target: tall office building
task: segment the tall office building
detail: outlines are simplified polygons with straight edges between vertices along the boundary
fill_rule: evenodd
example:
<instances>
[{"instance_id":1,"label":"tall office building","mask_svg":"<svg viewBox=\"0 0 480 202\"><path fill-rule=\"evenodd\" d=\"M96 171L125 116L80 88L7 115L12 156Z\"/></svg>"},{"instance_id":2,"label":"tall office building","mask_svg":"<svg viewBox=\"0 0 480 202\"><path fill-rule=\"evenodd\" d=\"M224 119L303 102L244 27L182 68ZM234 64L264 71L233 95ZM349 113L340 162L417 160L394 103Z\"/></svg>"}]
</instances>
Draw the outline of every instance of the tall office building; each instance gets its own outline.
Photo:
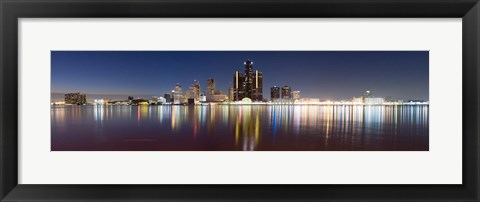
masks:
<instances>
[{"instance_id":1,"label":"tall office building","mask_svg":"<svg viewBox=\"0 0 480 202\"><path fill-rule=\"evenodd\" d=\"M253 83L254 81L254 85L252 89L252 96L251 98L252 100L261 101L263 100L263 74L257 70L255 72Z\"/></svg>"},{"instance_id":2,"label":"tall office building","mask_svg":"<svg viewBox=\"0 0 480 202\"><path fill-rule=\"evenodd\" d=\"M188 103L190 105L195 103L195 88L193 85L191 86L186 90L185 99L185 103Z\"/></svg>"},{"instance_id":3,"label":"tall office building","mask_svg":"<svg viewBox=\"0 0 480 202\"><path fill-rule=\"evenodd\" d=\"M164 93L165 103L171 103L171 94L166 93L165 95Z\"/></svg>"},{"instance_id":4,"label":"tall office building","mask_svg":"<svg viewBox=\"0 0 480 202\"><path fill-rule=\"evenodd\" d=\"M281 94L282 99L291 99L292 97L291 92L291 88L289 86L286 86L282 87L282 96Z\"/></svg>"},{"instance_id":5,"label":"tall office building","mask_svg":"<svg viewBox=\"0 0 480 202\"><path fill-rule=\"evenodd\" d=\"M276 101L274 100L280 99L280 87L274 86L272 87L271 88L270 97L271 101Z\"/></svg>"},{"instance_id":6,"label":"tall office building","mask_svg":"<svg viewBox=\"0 0 480 202\"><path fill-rule=\"evenodd\" d=\"M233 87L229 87L228 92L228 101L234 101L234 88Z\"/></svg>"},{"instance_id":7,"label":"tall office building","mask_svg":"<svg viewBox=\"0 0 480 202\"><path fill-rule=\"evenodd\" d=\"M249 98L254 101L261 101L263 98L263 73L257 70L253 71L253 62L247 59L244 63L244 74L237 71L234 74L233 82L234 84L234 100L237 101L241 100L244 98Z\"/></svg>"},{"instance_id":8,"label":"tall office building","mask_svg":"<svg viewBox=\"0 0 480 202\"><path fill-rule=\"evenodd\" d=\"M193 100L194 103L195 101L195 88L193 85L189 87L186 91L185 97L185 101L186 103L190 103L189 100Z\"/></svg>"},{"instance_id":9,"label":"tall office building","mask_svg":"<svg viewBox=\"0 0 480 202\"><path fill-rule=\"evenodd\" d=\"M192 85L194 93L194 98L195 102L198 102L200 98L200 85L198 81L194 80L194 83Z\"/></svg>"},{"instance_id":10,"label":"tall office building","mask_svg":"<svg viewBox=\"0 0 480 202\"><path fill-rule=\"evenodd\" d=\"M207 86L206 97L206 101L209 102L213 102L214 98L215 86L215 80L213 78L209 78L207 81Z\"/></svg>"},{"instance_id":11,"label":"tall office building","mask_svg":"<svg viewBox=\"0 0 480 202\"><path fill-rule=\"evenodd\" d=\"M173 103L176 104L180 104L184 103L183 92L182 93L182 88L180 84L177 84L174 89L173 92L173 99L174 99Z\"/></svg>"},{"instance_id":12,"label":"tall office building","mask_svg":"<svg viewBox=\"0 0 480 202\"><path fill-rule=\"evenodd\" d=\"M236 70L233 76L233 81L234 85L233 90L233 95L234 93L233 100L235 101L239 101L245 98L245 75L242 73Z\"/></svg>"},{"instance_id":13,"label":"tall office building","mask_svg":"<svg viewBox=\"0 0 480 202\"><path fill-rule=\"evenodd\" d=\"M245 97L252 98L253 96L253 85L254 87L253 80L254 82L253 75L253 62L248 60L244 62L245 70L245 76L246 74L245 81Z\"/></svg>"}]
</instances>

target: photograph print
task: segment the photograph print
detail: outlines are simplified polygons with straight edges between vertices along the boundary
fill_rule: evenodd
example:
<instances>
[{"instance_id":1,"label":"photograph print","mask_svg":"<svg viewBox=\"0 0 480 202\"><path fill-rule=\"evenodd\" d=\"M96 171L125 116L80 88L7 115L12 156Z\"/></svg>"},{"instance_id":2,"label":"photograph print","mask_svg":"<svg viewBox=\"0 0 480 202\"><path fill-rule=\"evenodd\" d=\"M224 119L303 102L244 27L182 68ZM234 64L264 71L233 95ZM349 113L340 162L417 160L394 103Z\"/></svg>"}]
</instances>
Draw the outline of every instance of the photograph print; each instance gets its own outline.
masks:
<instances>
[{"instance_id":1,"label":"photograph print","mask_svg":"<svg viewBox=\"0 0 480 202\"><path fill-rule=\"evenodd\" d=\"M429 51L51 51L51 151L429 151Z\"/></svg>"}]
</instances>

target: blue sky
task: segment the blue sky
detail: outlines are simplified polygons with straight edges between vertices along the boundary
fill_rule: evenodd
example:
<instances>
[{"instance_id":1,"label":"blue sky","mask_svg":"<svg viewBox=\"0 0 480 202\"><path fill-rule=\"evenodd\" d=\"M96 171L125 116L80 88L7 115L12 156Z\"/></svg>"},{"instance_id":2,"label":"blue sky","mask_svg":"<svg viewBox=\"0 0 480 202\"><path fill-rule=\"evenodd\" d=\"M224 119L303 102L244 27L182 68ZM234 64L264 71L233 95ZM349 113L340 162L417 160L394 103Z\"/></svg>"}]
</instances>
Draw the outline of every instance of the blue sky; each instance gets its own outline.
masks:
<instances>
[{"instance_id":1,"label":"blue sky","mask_svg":"<svg viewBox=\"0 0 480 202\"><path fill-rule=\"evenodd\" d=\"M254 61L254 69L263 72L264 86L264 98L270 98L270 87L289 85L294 90L300 90L302 97L314 97L324 99L342 99L361 95L366 89L374 92L376 96L383 97L390 96L397 99L419 99L428 100L429 66L429 51L51 51L52 93L81 92L89 94L140 95L155 95L159 96L171 91L178 82L186 89L194 80L200 81L201 91L205 90L207 78L215 78L217 89L226 92L232 81L234 71L244 71L243 62L247 59Z\"/></svg>"}]
</instances>

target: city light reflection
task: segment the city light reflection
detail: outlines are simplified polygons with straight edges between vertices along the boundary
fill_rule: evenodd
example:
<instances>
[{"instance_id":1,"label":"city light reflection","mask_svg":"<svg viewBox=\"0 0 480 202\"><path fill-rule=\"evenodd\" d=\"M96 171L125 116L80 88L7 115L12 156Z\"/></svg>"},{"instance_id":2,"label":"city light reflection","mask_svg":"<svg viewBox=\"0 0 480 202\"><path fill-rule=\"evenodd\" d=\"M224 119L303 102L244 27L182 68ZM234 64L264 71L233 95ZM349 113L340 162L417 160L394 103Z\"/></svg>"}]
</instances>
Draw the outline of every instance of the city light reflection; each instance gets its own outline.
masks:
<instances>
[{"instance_id":1,"label":"city light reflection","mask_svg":"<svg viewBox=\"0 0 480 202\"><path fill-rule=\"evenodd\" d=\"M84 148L96 149L92 145L114 141L120 139L133 137L147 139L158 139L163 141L156 141L157 146L151 146L156 150L313 150L428 150L428 106L321 106L303 105L295 106L285 105L263 106L237 105L235 106L91 106L87 107L73 106L52 107L52 138L64 141L64 145L88 142L88 134L96 134L96 143ZM83 141L72 141L62 138L60 134L64 134L70 130L70 134ZM95 127L80 127L79 121L87 125L90 120ZM138 148L130 145L129 149L134 149L142 150L142 144L138 143ZM81 118L90 113L91 119ZM172 124L161 124L168 121ZM159 131L154 134L150 131Z\"/></svg>"}]
</instances>

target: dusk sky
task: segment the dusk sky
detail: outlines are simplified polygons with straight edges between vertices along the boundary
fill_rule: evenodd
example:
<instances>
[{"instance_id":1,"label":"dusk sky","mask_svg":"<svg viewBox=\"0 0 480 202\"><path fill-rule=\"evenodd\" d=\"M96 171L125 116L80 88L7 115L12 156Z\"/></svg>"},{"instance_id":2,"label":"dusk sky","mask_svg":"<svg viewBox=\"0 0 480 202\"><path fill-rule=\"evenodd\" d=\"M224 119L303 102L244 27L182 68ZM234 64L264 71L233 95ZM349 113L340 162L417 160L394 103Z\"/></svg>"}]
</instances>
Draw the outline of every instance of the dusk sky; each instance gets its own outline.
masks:
<instances>
[{"instance_id":1,"label":"dusk sky","mask_svg":"<svg viewBox=\"0 0 480 202\"><path fill-rule=\"evenodd\" d=\"M139 95L162 96L172 90L176 84L180 83L184 91L197 79L200 83L202 93L206 88L207 78L215 78L217 90L227 93L228 87L232 85L233 74L236 70L244 72L243 62L248 59L254 62L253 69L263 72L263 88L264 98L270 99L270 88L275 85L280 86L289 85L294 90L301 91L301 97L305 97L325 99L347 99L360 96L367 90L371 91L378 97L390 96L395 99L409 100L414 99L429 100L429 51L51 51L51 87L52 93L80 92L90 94Z\"/></svg>"}]
</instances>

